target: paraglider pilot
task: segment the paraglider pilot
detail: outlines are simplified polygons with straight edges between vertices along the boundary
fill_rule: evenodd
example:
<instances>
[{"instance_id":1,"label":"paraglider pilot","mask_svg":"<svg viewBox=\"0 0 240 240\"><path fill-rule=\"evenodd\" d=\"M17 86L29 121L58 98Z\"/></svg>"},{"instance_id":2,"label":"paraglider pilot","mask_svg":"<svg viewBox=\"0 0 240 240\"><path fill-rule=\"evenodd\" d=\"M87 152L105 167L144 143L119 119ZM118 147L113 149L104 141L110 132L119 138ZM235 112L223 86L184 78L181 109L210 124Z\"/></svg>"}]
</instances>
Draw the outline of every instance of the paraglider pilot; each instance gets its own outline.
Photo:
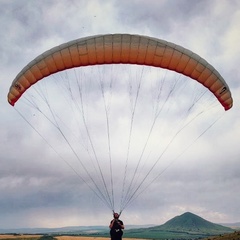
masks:
<instances>
[{"instance_id":1,"label":"paraglider pilot","mask_svg":"<svg viewBox=\"0 0 240 240\"><path fill-rule=\"evenodd\" d=\"M109 227L111 229L110 232L111 240L121 240L122 238L124 226L123 222L120 220L119 219L119 214L117 213L113 213L113 215L114 219L112 220L111 221Z\"/></svg>"}]
</instances>

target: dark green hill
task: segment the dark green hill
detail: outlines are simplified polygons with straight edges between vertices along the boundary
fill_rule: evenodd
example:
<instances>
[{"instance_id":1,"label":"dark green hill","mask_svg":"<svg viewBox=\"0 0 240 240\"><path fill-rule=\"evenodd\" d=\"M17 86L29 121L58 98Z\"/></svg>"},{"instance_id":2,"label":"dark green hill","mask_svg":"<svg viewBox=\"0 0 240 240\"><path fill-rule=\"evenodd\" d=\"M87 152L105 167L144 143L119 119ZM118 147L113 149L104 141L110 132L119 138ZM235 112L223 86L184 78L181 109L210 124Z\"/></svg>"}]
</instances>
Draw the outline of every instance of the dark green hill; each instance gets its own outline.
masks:
<instances>
[{"instance_id":1,"label":"dark green hill","mask_svg":"<svg viewBox=\"0 0 240 240\"><path fill-rule=\"evenodd\" d=\"M217 224L208 221L192 213L188 212L185 213L179 216L177 216L168 221L164 224L159 226L154 227L155 230L166 230L170 231L174 230L175 231L190 232L211 233L223 233L230 232L234 231L230 228Z\"/></svg>"},{"instance_id":2,"label":"dark green hill","mask_svg":"<svg viewBox=\"0 0 240 240\"><path fill-rule=\"evenodd\" d=\"M222 226L218 224L215 224L204 219L196 215L189 212L187 212L179 216L173 218L162 225L148 228L137 229L131 230L126 230L124 234L125 237L157 239L195 239L227 233L234 232L234 230L230 228Z\"/></svg>"}]
</instances>

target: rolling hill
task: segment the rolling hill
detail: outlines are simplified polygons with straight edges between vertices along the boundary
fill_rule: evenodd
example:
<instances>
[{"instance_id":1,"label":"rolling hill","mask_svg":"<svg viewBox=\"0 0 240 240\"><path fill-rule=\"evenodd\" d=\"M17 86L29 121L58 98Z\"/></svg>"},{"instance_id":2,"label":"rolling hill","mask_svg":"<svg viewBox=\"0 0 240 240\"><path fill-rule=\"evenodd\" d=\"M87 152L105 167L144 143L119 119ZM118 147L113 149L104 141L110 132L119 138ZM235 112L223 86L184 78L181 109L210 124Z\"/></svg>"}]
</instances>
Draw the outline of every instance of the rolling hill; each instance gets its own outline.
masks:
<instances>
[{"instance_id":1,"label":"rolling hill","mask_svg":"<svg viewBox=\"0 0 240 240\"><path fill-rule=\"evenodd\" d=\"M189 239L202 238L221 234L230 233L234 231L233 229L210 222L190 212L187 212L183 214L175 217L168 221L163 225L142 229L126 230L124 234L126 238L127 237L135 237L161 239L171 238L172 239Z\"/></svg>"},{"instance_id":2,"label":"rolling hill","mask_svg":"<svg viewBox=\"0 0 240 240\"><path fill-rule=\"evenodd\" d=\"M168 221L164 224L160 226L154 227L154 229L173 231L191 232L196 233L200 232L201 233L212 233L216 234L220 233L232 232L233 230L227 227L217 224L208 221L192 213L188 212L185 213L179 216L177 216L172 219Z\"/></svg>"}]
</instances>

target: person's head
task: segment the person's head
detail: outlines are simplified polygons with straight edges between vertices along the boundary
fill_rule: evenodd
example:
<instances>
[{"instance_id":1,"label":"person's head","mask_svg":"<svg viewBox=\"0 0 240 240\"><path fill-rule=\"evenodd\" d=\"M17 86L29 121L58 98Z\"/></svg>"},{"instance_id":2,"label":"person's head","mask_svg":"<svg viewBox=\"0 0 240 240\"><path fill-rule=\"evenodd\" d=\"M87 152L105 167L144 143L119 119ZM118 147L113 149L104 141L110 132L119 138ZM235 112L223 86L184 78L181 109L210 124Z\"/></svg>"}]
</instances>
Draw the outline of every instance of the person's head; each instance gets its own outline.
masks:
<instances>
[{"instance_id":1,"label":"person's head","mask_svg":"<svg viewBox=\"0 0 240 240\"><path fill-rule=\"evenodd\" d=\"M118 213L114 213L113 215L114 219L118 219L119 218L119 214Z\"/></svg>"}]
</instances>

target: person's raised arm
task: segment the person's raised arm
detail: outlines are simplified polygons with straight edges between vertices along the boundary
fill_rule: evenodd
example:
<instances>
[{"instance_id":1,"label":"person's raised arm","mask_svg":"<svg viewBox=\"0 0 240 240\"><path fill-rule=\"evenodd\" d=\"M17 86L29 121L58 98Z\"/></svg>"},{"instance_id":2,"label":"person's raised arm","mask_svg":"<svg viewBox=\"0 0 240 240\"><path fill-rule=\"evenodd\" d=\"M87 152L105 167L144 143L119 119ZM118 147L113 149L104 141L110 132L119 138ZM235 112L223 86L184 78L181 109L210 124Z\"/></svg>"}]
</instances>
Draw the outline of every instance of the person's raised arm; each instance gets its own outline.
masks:
<instances>
[{"instance_id":1,"label":"person's raised arm","mask_svg":"<svg viewBox=\"0 0 240 240\"><path fill-rule=\"evenodd\" d=\"M111 229L113 226L115 219L113 219L110 223L109 228Z\"/></svg>"}]
</instances>

